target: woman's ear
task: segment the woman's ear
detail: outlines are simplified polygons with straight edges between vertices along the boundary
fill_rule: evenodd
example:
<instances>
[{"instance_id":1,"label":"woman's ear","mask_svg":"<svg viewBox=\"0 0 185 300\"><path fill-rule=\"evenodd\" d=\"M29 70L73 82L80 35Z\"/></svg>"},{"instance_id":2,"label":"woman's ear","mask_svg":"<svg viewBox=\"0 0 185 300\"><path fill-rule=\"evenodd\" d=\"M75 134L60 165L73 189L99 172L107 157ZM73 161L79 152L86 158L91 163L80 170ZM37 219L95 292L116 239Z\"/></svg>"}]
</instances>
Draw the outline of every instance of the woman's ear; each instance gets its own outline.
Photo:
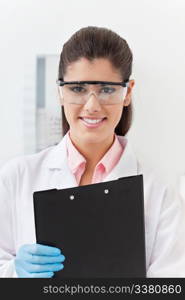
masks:
<instances>
[{"instance_id":1,"label":"woman's ear","mask_svg":"<svg viewBox=\"0 0 185 300\"><path fill-rule=\"evenodd\" d=\"M135 81L134 80L130 80L129 83L128 90L127 88L127 93L124 100L123 105L124 106L129 106L131 104L131 100L132 90L135 84Z\"/></svg>"},{"instance_id":2,"label":"woman's ear","mask_svg":"<svg viewBox=\"0 0 185 300\"><path fill-rule=\"evenodd\" d=\"M59 102L62 107L64 102L63 100L63 97L60 87L58 87L58 90Z\"/></svg>"},{"instance_id":3,"label":"woman's ear","mask_svg":"<svg viewBox=\"0 0 185 300\"><path fill-rule=\"evenodd\" d=\"M124 101L123 106L129 106L131 102L131 96L126 96Z\"/></svg>"}]
</instances>

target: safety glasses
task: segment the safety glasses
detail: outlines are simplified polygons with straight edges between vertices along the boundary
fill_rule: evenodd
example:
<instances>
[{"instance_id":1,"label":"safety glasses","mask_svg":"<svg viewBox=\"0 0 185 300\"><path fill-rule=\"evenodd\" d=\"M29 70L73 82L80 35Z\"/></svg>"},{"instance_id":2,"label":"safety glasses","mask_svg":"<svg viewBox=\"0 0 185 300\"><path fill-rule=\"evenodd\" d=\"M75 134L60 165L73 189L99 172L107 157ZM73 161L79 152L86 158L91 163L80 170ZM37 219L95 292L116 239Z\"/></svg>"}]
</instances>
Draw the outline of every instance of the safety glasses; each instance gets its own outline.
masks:
<instances>
[{"instance_id":1,"label":"safety glasses","mask_svg":"<svg viewBox=\"0 0 185 300\"><path fill-rule=\"evenodd\" d=\"M102 104L107 105L111 104L116 104L121 102L124 101L127 92L127 88L130 81L120 82L98 81L68 81L57 80L57 83L60 88L60 93L64 100L65 101L71 104L84 104L88 101L89 97L93 94L99 101Z\"/></svg>"}]
</instances>

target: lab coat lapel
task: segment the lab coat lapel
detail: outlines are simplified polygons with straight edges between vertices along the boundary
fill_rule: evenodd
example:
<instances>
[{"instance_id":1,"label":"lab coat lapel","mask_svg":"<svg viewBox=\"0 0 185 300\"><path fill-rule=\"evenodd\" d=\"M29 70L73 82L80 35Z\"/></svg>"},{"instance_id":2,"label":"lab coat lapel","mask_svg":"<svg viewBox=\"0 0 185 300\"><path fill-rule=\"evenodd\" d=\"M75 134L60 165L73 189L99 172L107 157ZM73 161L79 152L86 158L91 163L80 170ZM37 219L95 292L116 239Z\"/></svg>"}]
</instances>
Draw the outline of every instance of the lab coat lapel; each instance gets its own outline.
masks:
<instances>
[{"instance_id":1,"label":"lab coat lapel","mask_svg":"<svg viewBox=\"0 0 185 300\"><path fill-rule=\"evenodd\" d=\"M137 161L135 154L130 144L126 138L122 136L118 136L118 138L121 144L124 145L126 139L126 144L122 155L119 162L118 163L108 175L108 176L105 177L103 181L108 181L115 180L121 177L124 177L136 175L138 174L138 170Z\"/></svg>"},{"instance_id":2,"label":"lab coat lapel","mask_svg":"<svg viewBox=\"0 0 185 300\"><path fill-rule=\"evenodd\" d=\"M77 186L76 178L75 177L71 172L69 168L66 160L62 167L62 169L56 173L55 181L57 184L57 189L61 189L73 187Z\"/></svg>"},{"instance_id":3,"label":"lab coat lapel","mask_svg":"<svg viewBox=\"0 0 185 300\"><path fill-rule=\"evenodd\" d=\"M66 145L66 135L65 135L59 144L53 148L47 160L46 165L49 169L50 172L54 174L51 175L51 180L50 184L52 188L55 188L60 189L73 187L77 186L77 183L75 177L70 170L68 166L67 150Z\"/></svg>"}]
</instances>

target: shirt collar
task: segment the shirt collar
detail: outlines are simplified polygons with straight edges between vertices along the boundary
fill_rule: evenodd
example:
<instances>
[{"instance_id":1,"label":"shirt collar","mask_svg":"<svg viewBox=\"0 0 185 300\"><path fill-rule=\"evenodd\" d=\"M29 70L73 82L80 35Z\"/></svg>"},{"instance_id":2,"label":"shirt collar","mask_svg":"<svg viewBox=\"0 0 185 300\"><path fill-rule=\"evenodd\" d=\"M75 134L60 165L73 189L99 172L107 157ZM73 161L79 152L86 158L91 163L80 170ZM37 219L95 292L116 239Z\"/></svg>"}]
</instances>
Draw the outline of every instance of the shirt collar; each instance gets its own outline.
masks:
<instances>
[{"instance_id":1,"label":"shirt collar","mask_svg":"<svg viewBox=\"0 0 185 300\"><path fill-rule=\"evenodd\" d=\"M105 181L112 180L113 180L120 177L132 176L138 173L138 165L136 156L131 144L130 143L127 137L118 135L117 137L118 137L120 143L124 148L124 153L121 157L120 162L114 169L114 172L110 172L112 173L106 177ZM64 171L64 175L65 177L66 168L68 168L67 159L67 153L66 140L67 134L65 134L59 143L56 145L43 150L40 154L42 158L43 163L42 162L41 167L46 167L50 169L51 171L53 170L57 170ZM61 179L61 174L60 176L60 181ZM38 153L35 155L39 155ZM44 154L45 158L43 158Z\"/></svg>"},{"instance_id":2,"label":"shirt collar","mask_svg":"<svg viewBox=\"0 0 185 300\"><path fill-rule=\"evenodd\" d=\"M66 142L67 152L69 167L73 173L75 173L77 169L81 164L86 163L86 159L80 153L73 144L70 137L70 132L69 130L66 136Z\"/></svg>"},{"instance_id":3,"label":"shirt collar","mask_svg":"<svg viewBox=\"0 0 185 300\"><path fill-rule=\"evenodd\" d=\"M106 173L109 173L118 161L121 156L122 152L123 152L123 148L118 139L116 133L114 136L114 141L112 145L109 149L105 154L102 159L98 162L98 165L102 164L104 167L106 171Z\"/></svg>"}]
</instances>

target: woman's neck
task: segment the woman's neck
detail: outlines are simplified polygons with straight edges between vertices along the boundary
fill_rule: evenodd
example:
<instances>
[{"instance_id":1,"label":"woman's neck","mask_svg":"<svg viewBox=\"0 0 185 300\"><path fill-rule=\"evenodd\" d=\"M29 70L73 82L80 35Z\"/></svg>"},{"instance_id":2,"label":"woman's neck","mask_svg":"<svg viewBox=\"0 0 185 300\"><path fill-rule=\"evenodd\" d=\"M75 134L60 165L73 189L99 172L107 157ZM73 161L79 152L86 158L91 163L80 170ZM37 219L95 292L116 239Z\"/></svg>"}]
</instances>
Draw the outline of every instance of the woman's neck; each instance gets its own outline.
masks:
<instances>
[{"instance_id":1,"label":"woman's neck","mask_svg":"<svg viewBox=\"0 0 185 300\"><path fill-rule=\"evenodd\" d=\"M81 154L85 157L86 161L86 169L91 170L93 170L97 164L103 157L112 145L115 139L115 134L111 137L100 143L85 143L77 141L73 135L70 134L70 137L73 144Z\"/></svg>"}]
</instances>

